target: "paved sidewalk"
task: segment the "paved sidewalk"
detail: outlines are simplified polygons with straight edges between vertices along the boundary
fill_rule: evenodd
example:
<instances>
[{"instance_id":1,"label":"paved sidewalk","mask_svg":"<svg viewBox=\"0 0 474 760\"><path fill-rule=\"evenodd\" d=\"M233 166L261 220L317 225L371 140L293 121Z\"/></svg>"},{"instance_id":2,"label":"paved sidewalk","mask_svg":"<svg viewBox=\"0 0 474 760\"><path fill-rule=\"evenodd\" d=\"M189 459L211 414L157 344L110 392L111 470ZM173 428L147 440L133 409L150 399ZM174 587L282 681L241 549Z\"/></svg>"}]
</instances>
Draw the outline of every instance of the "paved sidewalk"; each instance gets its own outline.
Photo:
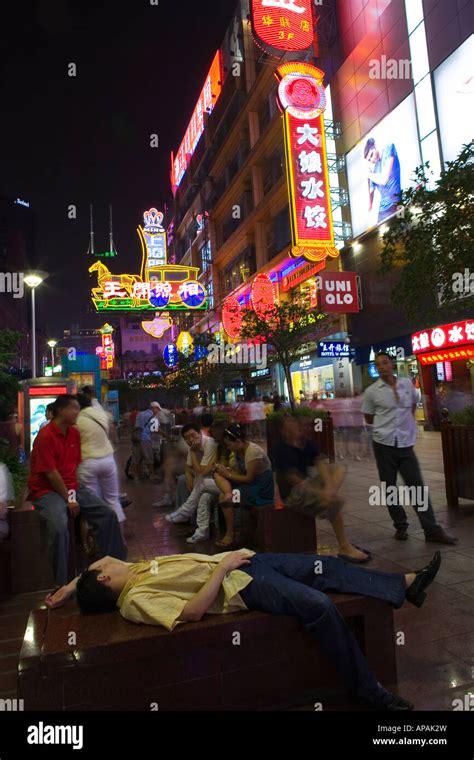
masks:
<instances>
[{"instance_id":1,"label":"paved sidewalk","mask_svg":"<svg viewBox=\"0 0 474 760\"><path fill-rule=\"evenodd\" d=\"M414 702L417 710L452 710L452 701L474 691L474 504L464 503L458 511L447 510L445 497L440 434L420 431L417 452L438 518L448 530L461 538L455 547L439 547L444 555L441 570L421 610L407 604L395 613L395 629L398 635L397 656L399 681L391 687ZM361 461L346 459L348 475L343 488L346 499L345 514L349 537L354 543L373 552L373 559L369 566L388 571L405 572L422 567L432 556L438 545L426 544L415 514L410 515L409 541L400 543L393 538L393 527L385 508L368 505L369 486L379 484L374 459L368 458ZM160 498L161 487L148 481L136 484L123 478L122 490L127 490L134 503L126 510L126 528L130 561L166 554L194 551L211 554L216 552L212 542L191 546L184 540L191 533L188 525L171 525L163 518L168 510L155 510L151 505ZM16 697L16 665L30 609L41 604L44 593L18 595L0 601L0 698ZM336 544L327 522L318 521L318 550L325 553L335 550ZM130 449L125 440L118 446L122 473ZM344 702L325 704L324 709L338 708L355 709ZM312 705L300 709L314 710Z\"/></svg>"}]
</instances>

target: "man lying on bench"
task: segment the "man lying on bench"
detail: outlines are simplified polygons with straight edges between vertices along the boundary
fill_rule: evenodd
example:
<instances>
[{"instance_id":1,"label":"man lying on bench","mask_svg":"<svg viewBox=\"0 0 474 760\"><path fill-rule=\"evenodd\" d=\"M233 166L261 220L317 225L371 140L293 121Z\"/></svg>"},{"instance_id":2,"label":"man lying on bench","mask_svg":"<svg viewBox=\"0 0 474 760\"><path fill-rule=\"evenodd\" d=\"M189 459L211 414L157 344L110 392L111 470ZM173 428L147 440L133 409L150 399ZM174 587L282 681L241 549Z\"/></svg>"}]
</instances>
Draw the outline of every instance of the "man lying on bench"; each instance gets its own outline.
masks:
<instances>
[{"instance_id":1,"label":"man lying on bench","mask_svg":"<svg viewBox=\"0 0 474 760\"><path fill-rule=\"evenodd\" d=\"M421 570L404 575L364 569L332 556L289 554L256 553L244 549L210 556L199 554L170 555L134 564L106 557L94 563L76 579L46 598L46 604L52 609L61 606L76 594L79 607L82 613L110 612L118 607L123 617L133 622L160 625L171 631L179 624L199 620L207 613L220 614L249 610L295 616L319 644L337 669L354 697L374 708L386 710L413 710L413 704L388 691L376 680L352 632L326 592L353 593L384 600L399 608L406 599L419 608L426 597L426 589L434 579L441 564L441 555L437 551L429 564Z\"/></svg>"}]
</instances>

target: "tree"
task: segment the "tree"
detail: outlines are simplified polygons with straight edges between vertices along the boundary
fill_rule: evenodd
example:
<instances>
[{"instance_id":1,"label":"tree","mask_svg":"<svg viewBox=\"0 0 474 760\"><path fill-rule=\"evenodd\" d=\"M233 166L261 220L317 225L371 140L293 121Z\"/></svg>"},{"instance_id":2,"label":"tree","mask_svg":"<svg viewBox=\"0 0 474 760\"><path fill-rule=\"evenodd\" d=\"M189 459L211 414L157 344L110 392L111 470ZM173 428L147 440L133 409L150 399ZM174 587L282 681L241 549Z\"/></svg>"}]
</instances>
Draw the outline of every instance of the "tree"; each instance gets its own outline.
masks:
<instances>
[{"instance_id":1,"label":"tree","mask_svg":"<svg viewBox=\"0 0 474 760\"><path fill-rule=\"evenodd\" d=\"M6 329L0 331L0 416L5 417L12 409L16 404L19 385L17 379L12 372L12 364L17 352L18 344L21 338L21 333Z\"/></svg>"},{"instance_id":2,"label":"tree","mask_svg":"<svg viewBox=\"0 0 474 760\"><path fill-rule=\"evenodd\" d=\"M251 309L245 310L242 321L241 338L244 339L265 342L272 351L272 359L281 363L287 383L290 403L293 410L295 402L290 367L305 350L309 350L311 342L316 339L325 326L327 315L317 311L307 312L307 303L304 299L291 292L288 300L276 304L265 312L258 313Z\"/></svg>"},{"instance_id":3,"label":"tree","mask_svg":"<svg viewBox=\"0 0 474 760\"><path fill-rule=\"evenodd\" d=\"M400 268L400 276L391 298L400 306L409 320L423 317L423 321L430 320L439 322L439 316L454 310L472 310L474 303L474 221L473 208L474 186L474 141L464 147L455 161L447 162L447 167L433 189L429 189L429 162L416 168L416 186L402 192L400 201L402 212L392 222L383 239L381 274Z\"/></svg>"}]
</instances>

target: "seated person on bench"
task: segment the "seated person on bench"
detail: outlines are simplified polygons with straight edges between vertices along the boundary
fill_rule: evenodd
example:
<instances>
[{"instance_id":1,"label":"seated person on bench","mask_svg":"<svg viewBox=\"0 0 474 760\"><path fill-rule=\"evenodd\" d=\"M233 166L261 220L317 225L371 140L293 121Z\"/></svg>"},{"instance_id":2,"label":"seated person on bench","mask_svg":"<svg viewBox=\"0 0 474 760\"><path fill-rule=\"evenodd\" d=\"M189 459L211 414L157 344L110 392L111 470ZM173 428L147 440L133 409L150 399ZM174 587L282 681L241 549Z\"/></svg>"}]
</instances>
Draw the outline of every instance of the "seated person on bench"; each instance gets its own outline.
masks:
<instances>
[{"instance_id":1,"label":"seated person on bench","mask_svg":"<svg viewBox=\"0 0 474 760\"><path fill-rule=\"evenodd\" d=\"M178 624L201 620L206 613L221 614L248 610L290 615L300 621L308 632L319 644L354 697L378 709L397 710L413 710L412 704L385 689L371 671L354 635L326 592L360 594L386 601L396 608L400 608L406 599L419 608L426 597L426 589L434 579L441 563L439 551L424 569L406 575L367 570L345 562L338 557L295 554L255 553L245 549L211 556L200 554L188 554L165 556L136 564L121 562L108 557L94 563L80 577L46 598L47 607L53 609L64 604L76 594L79 607L82 613L100 613L119 609L124 618L133 622L160 625L172 632Z\"/></svg>"},{"instance_id":2,"label":"seated person on bench","mask_svg":"<svg viewBox=\"0 0 474 760\"><path fill-rule=\"evenodd\" d=\"M216 546L223 548L232 548L234 541L234 515L233 510L236 505L242 504L246 506L264 506L274 503L274 478L270 461L263 448L252 442L246 440L246 435L243 427L239 424L233 423L224 430L224 441L231 452L230 463L229 467L217 463L214 468L214 478L220 492L219 503L223 511L226 523L226 533L222 540L216 542ZM238 499L234 499L234 491L238 491Z\"/></svg>"},{"instance_id":3,"label":"seated person on bench","mask_svg":"<svg viewBox=\"0 0 474 760\"><path fill-rule=\"evenodd\" d=\"M298 512L320 518L327 518L331 524L338 542L339 556L347 561L360 564L370 561L371 553L351 544L346 535L343 516L341 510L344 503L337 493L345 476L345 468L340 465L336 467L328 465L322 461L312 438L312 420L307 418L298 418L288 413L284 418L281 433L281 439L274 452L274 459L277 481L281 497L285 506Z\"/></svg>"}]
</instances>

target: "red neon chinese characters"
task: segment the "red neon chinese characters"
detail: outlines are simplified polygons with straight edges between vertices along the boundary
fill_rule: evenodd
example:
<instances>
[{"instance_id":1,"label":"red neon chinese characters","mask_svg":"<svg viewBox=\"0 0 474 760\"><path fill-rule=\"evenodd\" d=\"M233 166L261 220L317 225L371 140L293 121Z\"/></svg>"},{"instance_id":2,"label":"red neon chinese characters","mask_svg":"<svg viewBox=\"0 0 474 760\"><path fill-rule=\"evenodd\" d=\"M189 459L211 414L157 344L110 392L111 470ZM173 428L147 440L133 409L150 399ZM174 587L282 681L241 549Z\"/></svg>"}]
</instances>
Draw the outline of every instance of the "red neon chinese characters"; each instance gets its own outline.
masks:
<instances>
[{"instance_id":1,"label":"red neon chinese characters","mask_svg":"<svg viewBox=\"0 0 474 760\"><path fill-rule=\"evenodd\" d=\"M469 344L474 344L474 320L468 320L437 327L416 333L412 335L412 346L414 354L426 351L438 351L441 349L450 349ZM448 358L462 358L460 356ZM444 361L444 359L439 359L436 361Z\"/></svg>"},{"instance_id":2,"label":"red neon chinese characters","mask_svg":"<svg viewBox=\"0 0 474 760\"><path fill-rule=\"evenodd\" d=\"M250 297L250 302L253 309L260 318L265 319L266 314L275 306L276 296L274 285L268 275L261 273L256 276L252 283Z\"/></svg>"},{"instance_id":3,"label":"red neon chinese characters","mask_svg":"<svg viewBox=\"0 0 474 760\"><path fill-rule=\"evenodd\" d=\"M303 50L308 48L314 43L314 25L312 8L313 0L252 0L251 5L252 31L257 44L271 54L279 56L282 50L287 51Z\"/></svg>"},{"instance_id":4,"label":"red neon chinese characters","mask_svg":"<svg viewBox=\"0 0 474 760\"><path fill-rule=\"evenodd\" d=\"M204 113L209 113L213 110L222 89L221 74L221 64L220 51L217 51L187 129L185 135L176 155L171 154L171 182L174 193L177 189L185 173L190 159L204 130Z\"/></svg>"},{"instance_id":5,"label":"red neon chinese characters","mask_svg":"<svg viewBox=\"0 0 474 760\"><path fill-rule=\"evenodd\" d=\"M243 312L241 307L236 297L231 295L226 298L223 304L222 311L222 324L227 335L231 338L235 338L239 337L242 328Z\"/></svg>"},{"instance_id":6,"label":"red neon chinese characters","mask_svg":"<svg viewBox=\"0 0 474 760\"><path fill-rule=\"evenodd\" d=\"M311 65L302 63L287 63L277 69L276 75L280 82L278 92L278 103L284 114L285 143L292 238L291 254L297 257L302 256L309 261L322 261L328 256L336 257L340 253L335 247L327 163L323 113L327 101L323 85L323 72Z\"/></svg>"}]
</instances>

